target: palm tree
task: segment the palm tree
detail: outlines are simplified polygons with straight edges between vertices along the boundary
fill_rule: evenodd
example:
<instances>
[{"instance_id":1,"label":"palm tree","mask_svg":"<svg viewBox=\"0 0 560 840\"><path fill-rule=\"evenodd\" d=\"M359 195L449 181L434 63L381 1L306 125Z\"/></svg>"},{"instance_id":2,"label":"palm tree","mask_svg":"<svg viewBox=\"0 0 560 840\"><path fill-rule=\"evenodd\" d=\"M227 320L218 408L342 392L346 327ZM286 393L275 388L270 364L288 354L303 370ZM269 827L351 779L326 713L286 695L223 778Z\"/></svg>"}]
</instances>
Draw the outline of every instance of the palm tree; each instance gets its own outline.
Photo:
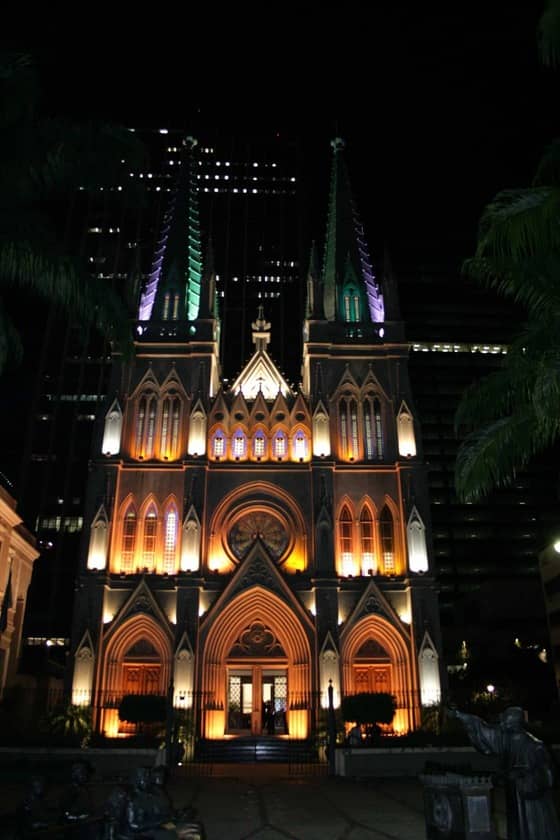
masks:
<instances>
[{"instance_id":1,"label":"palm tree","mask_svg":"<svg viewBox=\"0 0 560 840\"><path fill-rule=\"evenodd\" d=\"M527 321L522 331L513 341L501 369L475 384L465 392L456 413L455 424L457 431L470 430L459 449L456 465L456 491L462 501L476 501L496 487L512 484L517 473L538 453L547 449L560 438L560 139L556 139L543 155L531 187L501 191L486 208L481 218L475 255L464 263L463 271L491 289L523 306L527 313ZM555 66L560 62L560 0L550 0L538 26L541 58L546 65Z\"/></svg>"},{"instance_id":2,"label":"palm tree","mask_svg":"<svg viewBox=\"0 0 560 840\"><path fill-rule=\"evenodd\" d=\"M69 199L77 188L91 189L116 172L123 158L138 164L142 157L142 148L128 131L108 126L77 125L64 120L45 117L40 110L38 80L30 56L8 52L0 56L0 89L4 106L0 120L0 297L0 372L10 356L16 358L21 355L21 339L9 312L9 300L23 293L57 303L66 313L85 326L94 325L107 337L126 347L130 346L128 315L125 305L116 293L98 280L93 283L85 262L68 250L54 220L53 206Z\"/></svg>"}]
</instances>

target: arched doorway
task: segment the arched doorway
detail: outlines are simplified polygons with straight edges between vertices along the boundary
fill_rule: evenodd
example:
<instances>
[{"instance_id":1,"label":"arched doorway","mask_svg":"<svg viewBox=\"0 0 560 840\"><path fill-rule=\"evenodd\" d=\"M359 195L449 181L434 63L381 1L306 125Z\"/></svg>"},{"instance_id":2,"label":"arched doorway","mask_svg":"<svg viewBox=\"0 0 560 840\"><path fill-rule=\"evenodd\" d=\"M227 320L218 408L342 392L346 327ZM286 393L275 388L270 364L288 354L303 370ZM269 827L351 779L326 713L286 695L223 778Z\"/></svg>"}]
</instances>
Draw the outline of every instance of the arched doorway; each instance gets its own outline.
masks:
<instances>
[{"instance_id":1,"label":"arched doorway","mask_svg":"<svg viewBox=\"0 0 560 840\"><path fill-rule=\"evenodd\" d=\"M312 699L310 627L304 628L302 620L288 604L269 590L257 586L240 594L220 610L201 640L203 645L201 682L203 691L202 734L209 738L222 738L226 736L274 734L302 738L308 736Z\"/></svg>"},{"instance_id":2,"label":"arched doorway","mask_svg":"<svg viewBox=\"0 0 560 840\"><path fill-rule=\"evenodd\" d=\"M127 694L153 694L163 696L167 694L171 676L172 640L169 634L148 614L134 614L110 633L106 641L101 673L100 688L101 709L99 725L100 730L113 737L119 734L129 734L130 730L118 719L118 708L123 697Z\"/></svg>"},{"instance_id":3,"label":"arched doorway","mask_svg":"<svg viewBox=\"0 0 560 840\"><path fill-rule=\"evenodd\" d=\"M397 705L397 709L393 723L394 730L400 734L416 727L419 720L419 702L417 674L411 654L411 641L384 617L378 614L370 614L344 630L341 636L341 648L343 687L343 694L352 694L365 691L370 692L385 691L394 695Z\"/></svg>"}]
</instances>

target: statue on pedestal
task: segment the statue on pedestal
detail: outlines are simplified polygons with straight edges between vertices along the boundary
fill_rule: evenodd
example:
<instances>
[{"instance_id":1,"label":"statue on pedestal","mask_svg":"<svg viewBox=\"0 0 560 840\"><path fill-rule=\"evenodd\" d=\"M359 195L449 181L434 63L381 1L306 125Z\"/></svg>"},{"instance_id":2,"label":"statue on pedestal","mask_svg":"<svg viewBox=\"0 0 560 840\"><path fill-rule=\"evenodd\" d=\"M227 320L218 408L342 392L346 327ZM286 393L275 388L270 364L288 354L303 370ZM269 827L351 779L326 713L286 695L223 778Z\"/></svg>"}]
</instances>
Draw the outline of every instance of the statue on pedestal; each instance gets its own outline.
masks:
<instances>
[{"instance_id":1,"label":"statue on pedestal","mask_svg":"<svg viewBox=\"0 0 560 840\"><path fill-rule=\"evenodd\" d=\"M543 742L524 730L524 713L520 707L509 707L501 714L498 725L489 725L478 717L452 708L448 710L449 715L458 719L464 726L474 747L484 754L500 756L502 764L502 770L506 783L506 805L508 833L509 840L560 840L560 824L552 797L553 775L551 759Z\"/></svg>"}]
</instances>

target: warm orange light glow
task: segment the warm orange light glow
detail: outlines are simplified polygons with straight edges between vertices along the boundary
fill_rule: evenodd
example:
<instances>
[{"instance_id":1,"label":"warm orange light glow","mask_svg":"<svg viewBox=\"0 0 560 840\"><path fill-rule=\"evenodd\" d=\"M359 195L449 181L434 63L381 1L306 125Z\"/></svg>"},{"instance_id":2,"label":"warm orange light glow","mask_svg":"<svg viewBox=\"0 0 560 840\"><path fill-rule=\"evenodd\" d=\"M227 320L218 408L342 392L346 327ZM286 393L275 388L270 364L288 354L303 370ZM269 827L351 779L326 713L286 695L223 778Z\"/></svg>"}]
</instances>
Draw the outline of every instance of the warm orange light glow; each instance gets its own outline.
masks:
<instances>
[{"instance_id":1,"label":"warm orange light glow","mask_svg":"<svg viewBox=\"0 0 560 840\"><path fill-rule=\"evenodd\" d=\"M235 568L233 563L223 551L217 550L208 558L208 567L210 571L216 571L222 573L226 573L231 571Z\"/></svg>"},{"instance_id":2,"label":"warm orange light glow","mask_svg":"<svg viewBox=\"0 0 560 840\"><path fill-rule=\"evenodd\" d=\"M221 739L224 737L225 727L225 710L208 710L205 712L206 720L206 728L205 733L207 738L212 739Z\"/></svg>"},{"instance_id":3,"label":"warm orange light glow","mask_svg":"<svg viewBox=\"0 0 560 840\"><path fill-rule=\"evenodd\" d=\"M291 737L302 739L306 738L308 734L308 714L307 710L289 710L287 713L287 719L289 732Z\"/></svg>"},{"instance_id":4,"label":"warm orange light glow","mask_svg":"<svg viewBox=\"0 0 560 840\"><path fill-rule=\"evenodd\" d=\"M305 567L305 563L303 555L299 551L295 550L286 561L284 565L284 569L289 572L304 571Z\"/></svg>"},{"instance_id":5,"label":"warm orange light glow","mask_svg":"<svg viewBox=\"0 0 560 840\"><path fill-rule=\"evenodd\" d=\"M101 728L105 735L110 738L119 736L119 726L118 709L104 709L102 715L102 721Z\"/></svg>"}]
</instances>

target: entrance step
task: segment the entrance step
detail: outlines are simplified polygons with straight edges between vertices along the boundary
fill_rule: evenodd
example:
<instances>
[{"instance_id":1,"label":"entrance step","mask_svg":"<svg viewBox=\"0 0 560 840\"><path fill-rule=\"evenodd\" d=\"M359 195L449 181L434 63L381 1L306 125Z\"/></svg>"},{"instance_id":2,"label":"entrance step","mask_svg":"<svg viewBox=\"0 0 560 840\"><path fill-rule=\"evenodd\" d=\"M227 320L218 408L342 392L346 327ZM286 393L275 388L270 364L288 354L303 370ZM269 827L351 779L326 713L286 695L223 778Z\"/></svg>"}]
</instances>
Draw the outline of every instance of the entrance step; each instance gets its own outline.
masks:
<instances>
[{"instance_id":1,"label":"entrance step","mask_svg":"<svg viewBox=\"0 0 560 840\"><path fill-rule=\"evenodd\" d=\"M317 749L309 740L292 740L273 737L239 737L225 740L199 740L195 750L195 761L214 763L249 763L262 762L292 764L313 764L319 762Z\"/></svg>"}]
</instances>

